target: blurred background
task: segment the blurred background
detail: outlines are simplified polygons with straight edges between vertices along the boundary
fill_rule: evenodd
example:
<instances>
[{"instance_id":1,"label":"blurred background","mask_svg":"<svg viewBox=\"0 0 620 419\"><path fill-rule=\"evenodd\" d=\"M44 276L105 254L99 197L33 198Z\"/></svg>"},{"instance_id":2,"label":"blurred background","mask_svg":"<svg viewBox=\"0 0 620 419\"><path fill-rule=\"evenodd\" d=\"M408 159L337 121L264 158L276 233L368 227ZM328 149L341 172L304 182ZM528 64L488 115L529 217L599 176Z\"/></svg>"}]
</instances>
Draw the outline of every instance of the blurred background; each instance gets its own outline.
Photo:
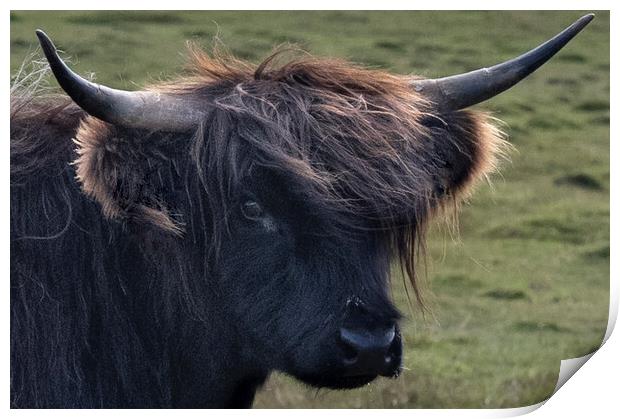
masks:
<instances>
[{"instance_id":1,"label":"blurred background","mask_svg":"<svg viewBox=\"0 0 620 419\"><path fill-rule=\"evenodd\" d=\"M480 106L505 123L503 127L515 149L489 184L482 184L461 211L459 234L451 234L445 223L437 222L430 233L426 279L433 314L422 315L408 304L399 274L394 274L393 295L406 317L403 327L405 346L405 370L398 380L382 379L355 391L316 391L276 372L258 394L255 407L399 407L420 408L519 407L546 399L555 388L561 359L578 357L599 348L607 323L609 295L609 13L599 11L595 20L549 63L513 89ZM586 12L367 12L345 11L313 12L17 12L11 12L11 71L12 75L37 47L34 29L43 28L70 58L74 69L83 74L96 73L96 81L128 90L182 73L186 40L194 40L209 49L216 34L236 56L255 62L265 58L276 44L293 43L316 55L334 56L399 73L436 77L491 65L526 51L556 34Z\"/></svg>"}]
</instances>

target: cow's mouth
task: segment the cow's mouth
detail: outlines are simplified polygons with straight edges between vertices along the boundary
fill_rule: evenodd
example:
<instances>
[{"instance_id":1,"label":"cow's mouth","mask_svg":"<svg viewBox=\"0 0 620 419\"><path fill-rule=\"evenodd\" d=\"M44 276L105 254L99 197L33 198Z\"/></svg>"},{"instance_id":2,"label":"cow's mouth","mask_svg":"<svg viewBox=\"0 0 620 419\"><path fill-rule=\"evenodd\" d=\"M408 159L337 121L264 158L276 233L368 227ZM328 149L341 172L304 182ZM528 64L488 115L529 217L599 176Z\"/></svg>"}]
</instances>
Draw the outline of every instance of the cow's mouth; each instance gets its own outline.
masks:
<instances>
[{"instance_id":1,"label":"cow's mouth","mask_svg":"<svg viewBox=\"0 0 620 419\"><path fill-rule=\"evenodd\" d=\"M312 386L320 388L327 388L339 390L340 389L354 389L365 385L373 381L378 375L340 376L324 376L308 376L300 377L301 380Z\"/></svg>"},{"instance_id":2,"label":"cow's mouth","mask_svg":"<svg viewBox=\"0 0 620 419\"><path fill-rule=\"evenodd\" d=\"M300 380L312 386L320 388L327 388L339 390L342 389L354 389L368 384L377 378L379 375L374 374L372 375L311 375L297 376ZM402 368L398 364L391 374L380 374L383 376L390 378L396 378L400 375Z\"/></svg>"}]
</instances>

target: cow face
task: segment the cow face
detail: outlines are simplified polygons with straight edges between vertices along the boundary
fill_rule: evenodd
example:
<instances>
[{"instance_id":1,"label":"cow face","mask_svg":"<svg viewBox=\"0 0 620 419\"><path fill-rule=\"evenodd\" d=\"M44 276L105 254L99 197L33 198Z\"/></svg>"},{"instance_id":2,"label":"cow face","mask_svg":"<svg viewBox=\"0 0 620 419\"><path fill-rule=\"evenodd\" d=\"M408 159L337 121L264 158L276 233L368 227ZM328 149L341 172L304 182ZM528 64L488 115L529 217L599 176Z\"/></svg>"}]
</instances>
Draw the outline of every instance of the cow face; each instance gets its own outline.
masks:
<instances>
[{"instance_id":1,"label":"cow face","mask_svg":"<svg viewBox=\"0 0 620 419\"><path fill-rule=\"evenodd\" d=\"M389 237L381 232L345 229L336 225L341 220L305 193L302 186L271 170L257 169L246 179L231 208L230 237L223 243L219 260L220 286L240 330L248 339L257 363L268 369L280 369L312 385L345 388L365 384L379 375L398 376L401 364L401 340L397 322L399 315L388 298L388 279L390 264Z\"/></svg>"}]
</instances>

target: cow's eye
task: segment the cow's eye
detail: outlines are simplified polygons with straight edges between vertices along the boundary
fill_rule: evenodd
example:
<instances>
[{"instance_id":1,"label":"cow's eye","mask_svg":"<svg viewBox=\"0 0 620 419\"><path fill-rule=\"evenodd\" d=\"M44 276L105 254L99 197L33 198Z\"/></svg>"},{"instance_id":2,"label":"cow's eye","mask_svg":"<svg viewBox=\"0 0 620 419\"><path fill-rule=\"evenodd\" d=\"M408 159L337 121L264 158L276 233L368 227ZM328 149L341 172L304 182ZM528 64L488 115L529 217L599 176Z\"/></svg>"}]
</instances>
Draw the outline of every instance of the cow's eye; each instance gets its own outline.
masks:
<instances>
[{"instance_id":1,"label":"cow's eye","mask_svg":"<svg viewBox=\"0 0 620 419\"><path fill-rule=\"evenodd\" d=\"M256 201L248 200L242 204L241 209L244 216L249 219L255 220L263 216L263 210L261 206Z\"/></svg>"}]
</instances>

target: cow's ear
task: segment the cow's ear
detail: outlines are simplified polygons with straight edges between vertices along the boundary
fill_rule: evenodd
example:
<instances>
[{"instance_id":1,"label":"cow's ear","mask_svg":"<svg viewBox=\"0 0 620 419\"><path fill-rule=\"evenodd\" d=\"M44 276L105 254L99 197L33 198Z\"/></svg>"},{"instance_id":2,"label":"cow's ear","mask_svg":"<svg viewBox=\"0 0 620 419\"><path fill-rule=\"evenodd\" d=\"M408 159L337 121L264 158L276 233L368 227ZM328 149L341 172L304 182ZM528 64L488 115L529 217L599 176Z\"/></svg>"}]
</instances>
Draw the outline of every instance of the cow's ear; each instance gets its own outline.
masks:
<instances>
[{"instance_id":1,"label":"cow's ear","mask_svg":"<svg viewBox=\"0 0 620 419\"><path fill-rule=\"evenodd\" d=\"M179 223L172 218L166 202L161 199L161 177L159 172L166 162L157 144L161 139L161 134L150 134L143 131L125 129L106 123L90 116L85 119L78 130L75 139L78 157L74 163L76 167L76 174L84 192L100 204L104 215L111 219L148 223L175 234L180 234L182 230Z\"/></svg>"},{"instance_id":2,"label":"cow's ear","mask_svg":"<svg viewBox=\"0 0 620 419\"><path fill-rule=\"evenodd\" d=\"M479 180L485 178L496 169L498 158L505 157L508 144L504 138L504 134L498 129L496 120L484 113L471 111L459 111L431 118L427 121L427 125L430 129L434 147L435 173L435 195L439 197L445 196L460 197L468 193Z\"/></svg>"}]
</instances>

